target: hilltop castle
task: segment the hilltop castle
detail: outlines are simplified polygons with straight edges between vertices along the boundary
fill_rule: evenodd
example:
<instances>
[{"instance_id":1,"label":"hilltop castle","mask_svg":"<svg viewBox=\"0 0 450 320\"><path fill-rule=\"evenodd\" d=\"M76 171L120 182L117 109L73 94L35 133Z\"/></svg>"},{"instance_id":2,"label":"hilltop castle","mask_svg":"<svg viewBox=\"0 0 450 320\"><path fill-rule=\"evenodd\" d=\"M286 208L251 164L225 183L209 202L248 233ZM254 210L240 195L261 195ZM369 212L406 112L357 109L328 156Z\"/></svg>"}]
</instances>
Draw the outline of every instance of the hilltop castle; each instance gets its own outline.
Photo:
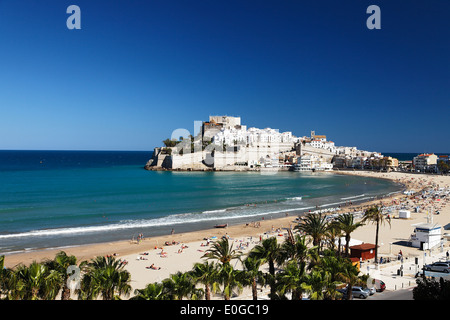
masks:
<instances>
[{"instance_id":1,"label":"hilltop castle","mask_svg":"<svg viewBox=\"0 0 450 320\"><path fill-rule=\"evenodd\" d=\"M302 170L329 170L333 168L332 162L335 158L361 155L377 157L381 154L360 151L354 147L336 147L333 141L327 141L326 135L316 135L313 130L310 137L296 137L290 132L281 132L277 129L267 128L262 129L241 125L241 117L223 116L210 116L208 121L202 123L195 137L191 135L183 137L176 141L168 139L164 141L167 146L154 149L153 156L144 167L149 170L222 170L235 171L260 170L264 168L275 168L279 170L288 170L301 166Z\"/></svg>"},{"instance_id":2,"label":"hilltop castle","mask_svg":"<svg viewBox=\"0 0 450 320\"><path fill-rule=\"evenodd\" d=\"M194 137L185 137L181 140L176 142L175 146L155 148L153 156L147 165L146 169L155 169L162 168L176 170L248 170L269 167L279 166L281 157L295 156L295 143L299 140L289 132L280 133L279 130L268 128L263 129L251 128L241 124L241 118L228 116L210 116L208 122L203 122L199 133Z\"/></svg>"}]
</instances>

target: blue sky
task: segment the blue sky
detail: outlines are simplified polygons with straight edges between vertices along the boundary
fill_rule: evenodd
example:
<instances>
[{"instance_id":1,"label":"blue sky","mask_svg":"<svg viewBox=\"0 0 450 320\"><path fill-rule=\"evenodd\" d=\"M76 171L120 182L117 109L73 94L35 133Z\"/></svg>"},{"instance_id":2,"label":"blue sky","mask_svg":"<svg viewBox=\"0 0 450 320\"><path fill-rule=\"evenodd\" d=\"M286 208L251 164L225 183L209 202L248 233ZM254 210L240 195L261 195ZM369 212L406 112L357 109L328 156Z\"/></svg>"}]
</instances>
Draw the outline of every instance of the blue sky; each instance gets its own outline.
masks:
<instances>
[{"instance_id":1,"label":"blue sky","mask_svg":"<svg viewBox=\"0 0 450 320\"><path fill-rule=\"evenodd\" d=\"M241 116L243 124L262 128L269 127L292 132L298 136L309 135L311 130L326 135L338 145L356 146L361 149L385 152L450 152L449 126L450 114L450 2L439 0L402 1L358 0L336 1L212 0L82 1L26 1L0 0L0 149L111 150L151 150L178 128L193 130L193 120L208 120L209 115L226 115ZM377 4L381 10L381 30L369 30L366 26L367 6ZM73 3L81 8L81 30L68 30L66 8Z\"/></svg>"}]
</instances>

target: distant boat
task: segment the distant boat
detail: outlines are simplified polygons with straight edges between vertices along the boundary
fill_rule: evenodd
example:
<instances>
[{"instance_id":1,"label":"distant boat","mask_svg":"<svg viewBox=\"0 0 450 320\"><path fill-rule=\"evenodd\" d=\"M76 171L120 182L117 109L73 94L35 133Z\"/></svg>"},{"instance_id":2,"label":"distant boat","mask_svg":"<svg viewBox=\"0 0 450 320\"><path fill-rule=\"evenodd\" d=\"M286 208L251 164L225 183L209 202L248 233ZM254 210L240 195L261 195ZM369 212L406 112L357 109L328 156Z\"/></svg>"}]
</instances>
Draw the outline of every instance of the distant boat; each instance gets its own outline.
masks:
<instances>
[{"instance_id":1,"label":"distant boat","mask_svg":"<svg viewBox=\"0 0 450 320\"><path fill-rule=\"evenodd\" d=\"M225 228L229 225L227 224L222 224L220 225L216 225L213 227L218 228Z\"/></svg>"}]
</instances>

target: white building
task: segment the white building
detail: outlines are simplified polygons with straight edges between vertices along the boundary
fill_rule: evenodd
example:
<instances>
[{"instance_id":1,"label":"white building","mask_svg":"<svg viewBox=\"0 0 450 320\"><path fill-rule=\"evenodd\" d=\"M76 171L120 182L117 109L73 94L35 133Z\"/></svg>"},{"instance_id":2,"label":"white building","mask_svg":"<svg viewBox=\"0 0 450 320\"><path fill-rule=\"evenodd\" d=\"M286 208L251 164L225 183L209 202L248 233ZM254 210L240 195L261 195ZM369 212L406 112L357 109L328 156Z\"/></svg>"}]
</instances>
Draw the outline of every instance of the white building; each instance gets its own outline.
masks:
<instances>
[{"instance_id":1,"label":"white building","mask_svg":"<svg viewBox=\"0 0 450 320\"><path fill-rule=\"evenodd\" d=\"M323 149L324 148L324 144L323 140L319 139L315 139L310 141L310 145L315 148L319 148Z\"/></svg>"},{"instance_id":2,"label":"white building","mask_svg":"<svg viewBox=\"0 0 450 320\"><path fill-rule=\"evenodd\" d=\"M305 139L307 144L314 148L327 150L328 151L334 153L336 153L337 149L333 141L327 141L326 135L317 135L316 136L315 131L311 131L311 137Z\"/></svg>"},{"instance_id":3,"label":"white building","mask_svg":"<svg viewBox=\"0 0 450 320\"><path fill-rule=\"evenodd\" d=\"M437 224L425 223L415 225L414 233L410 237L411 246L425 250L433 248L437 246L441 243L441 226Z\"/></svg>"},{"instance_id":4,"label":"white building","mask_svg":"<svg viewBox=\"0 0 450 320\"><path fill-rule=\"evenodd\" d=\"M434 154L421 154L413 158L413 165L415 169L415 170L422 171L436 171L437 167L437 162L438 156Z\"/></svg>"},{"instance_id":5,"label":"white building","mask_svg":"<svg viewBox=\"0 0 450 320\"><path fill-rule=\"evenodd\" d=\"M297 159L297 163L298 164L294 165L294 170L297 171L312 171L312 156L310 155L303 155L305 156L298 157Z\"/></svg>"},{"instance_id":6,"label":"white building","mask_svg":"<svg viewBox=\"0 0 450 320\"><path fill-rule=\"evenodd\" d=\"M214 151L214 168L221 169L236 166L248 166L249 168L262 167L272 167L278 165L279 157L283 152L288 152L294 150L294 143L298 141L297 137L293 136L292 132L284 132L280 133L278 129L267 128L261 129L252 127L248 128L240 123L240 118L223 116L210 117L209 122L203 122L203 138L207 140L211 139L211 144L205 148L210 152Z\"/></svg>"},{"instance_id":7,"label":"white building","mask_svg":"<svg viewBox=\"0 0 450 320\"><path fill-rule=\"evenodd\" d=\"M306 154L308 155L304 155L297 158L297 163L294 167L295 172L296 171L328 171L333 169L333 164L328 162L323 158L319 157L315 155L310 155Z\"/></svg>"},{"instance_id":8,"label":"white building","mask_svg":"<svg viewBox=\"0 0 450 320\"><path fill-rule=\"evenodd\" d=\"M354 168L364 168L364 165L367 159L367 157L361 156L356 156L352 158L351 163L351 167Z\"/></svg>"},{"instance_id":9,"label":"white building","mask_svg":"<svg viewBox=\"0 0 450 320\"><path fill-rule=\"evenodd\" d=\"M294 146L296 139L291 132L286 132L280 133L278 129L274 129L270 128L260 129L252 127L248 129L244 125L239 128L223 128L213 136L212 141L215 145L225 146L234 146L238 145L242 147L252 148L252 147L261 149L270 148L275 152L282 151L290 151Z\"/></svg>"},{"instance_id":10,"label":"white building","mask_svg":"<svg viewBox=\"0 0 450 320\"><path fill-rule=\"evenodd\" d=\"M241 118L239 117L225 116L210 116L209 119L209 123L214 123L222 125L222 129L223 128L227 129L234 128L241 126Z\"/></svg>"}]
</instances>

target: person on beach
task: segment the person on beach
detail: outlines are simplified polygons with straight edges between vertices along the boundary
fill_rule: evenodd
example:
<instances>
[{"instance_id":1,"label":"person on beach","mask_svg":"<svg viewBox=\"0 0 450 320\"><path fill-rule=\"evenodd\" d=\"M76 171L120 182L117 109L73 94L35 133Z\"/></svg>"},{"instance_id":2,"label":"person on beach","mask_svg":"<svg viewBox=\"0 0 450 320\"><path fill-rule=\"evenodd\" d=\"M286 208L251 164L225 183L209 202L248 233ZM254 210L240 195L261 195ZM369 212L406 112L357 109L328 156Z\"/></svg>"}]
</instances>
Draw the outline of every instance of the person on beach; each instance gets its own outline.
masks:
<instances>
[{"instance_id":1,"label":"person on beach","mask_svg":"<svg viewBox=\"0 0 450 320\"><path fill-rule=\"evenodd\" d=\"M154 264L151 265L146 267L147 269L160 270L161 268L162 267L158 267L154 266Z\"/></svg>"}]
</instances>

